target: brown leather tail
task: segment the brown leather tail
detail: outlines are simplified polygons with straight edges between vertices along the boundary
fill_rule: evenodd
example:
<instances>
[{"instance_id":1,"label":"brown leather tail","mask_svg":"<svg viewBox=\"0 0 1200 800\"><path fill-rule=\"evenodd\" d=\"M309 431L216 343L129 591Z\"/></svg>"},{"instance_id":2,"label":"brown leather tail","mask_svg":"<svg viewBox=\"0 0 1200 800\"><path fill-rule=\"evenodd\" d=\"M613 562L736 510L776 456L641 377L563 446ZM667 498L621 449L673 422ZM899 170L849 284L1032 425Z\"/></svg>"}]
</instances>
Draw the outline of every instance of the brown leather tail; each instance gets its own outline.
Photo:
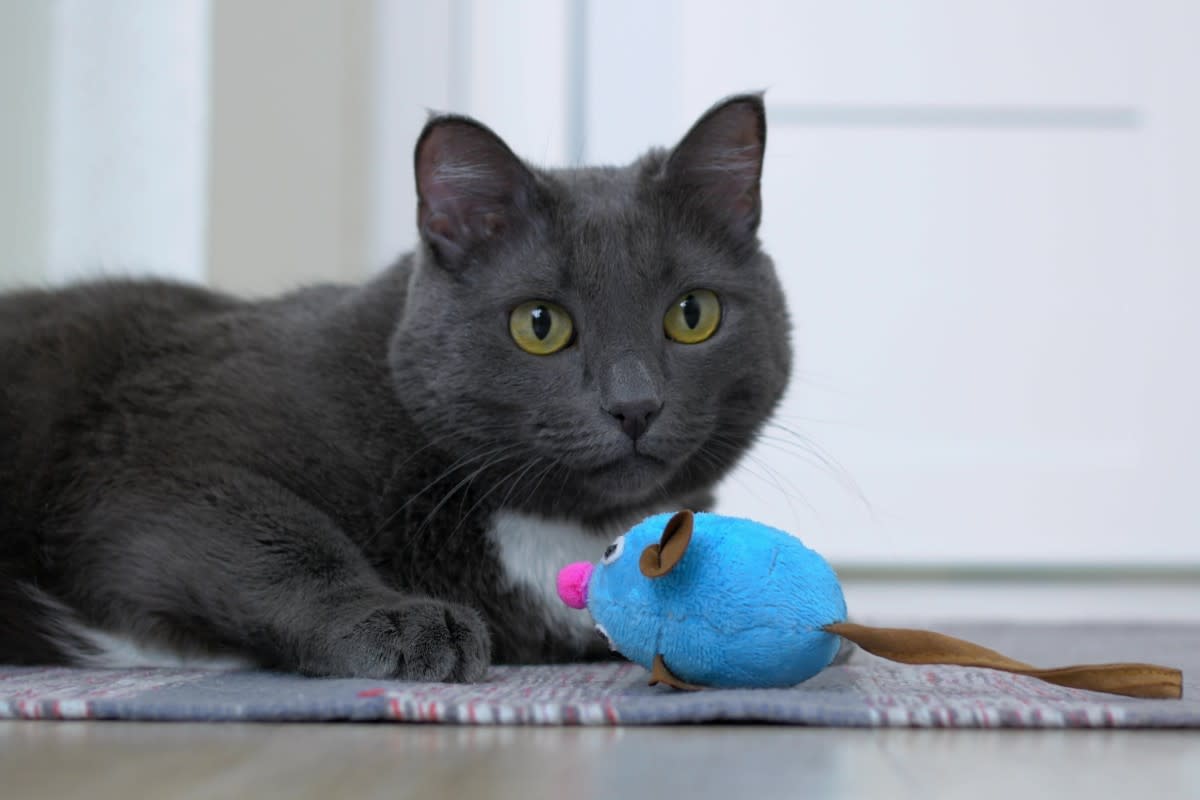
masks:
<instances>
[{"instance_id":1,"label":"brown leather tail","mask_svg":"<svg viewBox=\"0 0 1200 800\"><path fill-rule=\"evenodd\" d=\"M844 622L825 626L825 630L843 637L875 655L906 664L946 664L989 668L1037 678L1057 685L1140 698L1166 698L1177 699L1182 696L1182 674L1180 670L1151 664L1123 663L1071 666L1054 669L1041 669L1009 658L997 652L961 639L929 631L866 626Z\"/></svg>"}]
</instances>

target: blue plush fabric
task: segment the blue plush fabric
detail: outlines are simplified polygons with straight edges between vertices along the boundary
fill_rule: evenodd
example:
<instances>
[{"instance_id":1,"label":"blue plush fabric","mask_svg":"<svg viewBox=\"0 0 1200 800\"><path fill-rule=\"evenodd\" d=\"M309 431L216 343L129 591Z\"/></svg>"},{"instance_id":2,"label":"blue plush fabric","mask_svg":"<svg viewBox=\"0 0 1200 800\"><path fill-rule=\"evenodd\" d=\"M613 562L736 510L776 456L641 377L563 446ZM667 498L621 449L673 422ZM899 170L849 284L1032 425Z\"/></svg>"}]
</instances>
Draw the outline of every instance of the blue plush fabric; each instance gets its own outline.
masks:
<instances>
[{"instance_id":1,"label":"blue plush fabric","mask_svg":"<svg viewBox=\"0 0 1200 800\"><path fill-rule=\"evenodd\" d=\"M692 540L681 560L667 575L652 579L641 574L637 563L646 546L658 542L671 514L651 516L624 535L619 558L596 566L588 586L588 609L621 654L649 669L656 654L661 654L670 671L685 682L714 687L780 687L798 684L826 668L838 650L839 638L822 630L825 625L846 620L846 608L840 585L827 561L789 534L752 521L712 514L695 514Z\"/></svg>"}]
</instances>

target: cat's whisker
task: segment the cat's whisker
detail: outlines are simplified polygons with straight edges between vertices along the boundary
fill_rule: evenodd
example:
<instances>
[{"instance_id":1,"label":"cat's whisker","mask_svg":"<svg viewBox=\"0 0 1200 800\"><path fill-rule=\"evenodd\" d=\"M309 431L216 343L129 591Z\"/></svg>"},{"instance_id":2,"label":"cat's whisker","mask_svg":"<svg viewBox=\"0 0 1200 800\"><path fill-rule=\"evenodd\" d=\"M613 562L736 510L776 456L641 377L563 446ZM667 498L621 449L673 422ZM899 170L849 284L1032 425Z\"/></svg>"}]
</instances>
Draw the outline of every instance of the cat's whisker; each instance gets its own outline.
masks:
<instances>
[{"instance_id":1,"label":"cat's whisker","mask_svg":"<svg viewBox=\"0 0 1200 800\"><path fill-rule=\"evenodd\" d=\"M794 512L795 509L791 507L792 496L797 496L805 505L811 508L794 482L784 476L769 463L749 451L742 456L743 460L740 466L760 478L770 483L776 488L789 504L789 508Z\"/></svg>"},{"instance_id":2,"label":"cat's whisker","mask_svg":"<svg viewBox=\"0 0 1200 800\"><path fill-rule=\"evenodd\" d=\"M461 490L472 482L476 477L509 458L507 454L518 448L520 444L512 444L493 452L500 454L495 457L491 458L448 491L426 516L424 520L410 535L414 541L418 539L420 535L433 521L436 517L438 512Z\"/></svg>"},{"instance_id":3,"label":"cat's whisker","mask_svg":"<svg viewBox=\"0 0 1200 800\"><path fill-rule=\"evenodd\" d=\"M491 425L487 426L480 426L452 431L433 438L424 445L414 450L405 458L394 465L392 475L393 479L400 472L401 468L407 465L418 455L451 439L466 439L473 435L482 434L490 434L509 433L517 430L516 425Z\"/></svg>"},{"instance_id":4,"label":"cat's whisker","mask_svg":"<svg viewBox=\"0 0 1200 800\"><path fill-rule=\"evenodd\" d=\"M697 458L701 458L705 463L711 466L718 471L722 469L724 462L717 456L709 451L707 444L700 449L695 454ZM729 474L729 477L737 483L758 500L764 499L743 479L742 474L735 470ZM762 478L756 475L754 477L761 479Z\"/></svg>"},{"instance_id":5,"label":"cat's whisker","mask_svg":"<svg viewBox=\"0 0 1200 800\"><path fill-rule=\"evenodd\" d=\"M756 438L755 443L764 447L769 447L776 451L795 458L807 465L815 467L831 472L837 472L827 462L808 448L791 440L772 436L768 434L759 434Z\"/></svg>"},{"instance_id":6,"label":"cat's whisker","mask_svg":"<svg viewBox=\"0 0 1200 800\"><path fill-rule=\"evenodd\" d=\"M520 464L503 477L492 482L491 486L473 503L469 510L462 511L468 496L470 484L463 490L463 503L460 507L458 521L449 533L445 535L439 543L439 550L443 552L452 552L452 547L457 535L471 516L486 500L489 496L519 471L527 469L529 465L523 467ZM436 507L423 524L417 528L413 535L415 537L426 527L436 514ZM505 459L502 458L488 466L493 466Z\"/></svg>"},{"instance_id":7,"label":"cat's whisker","mask_svg":"<svg viewBox=\"0 0 1200 800\"><path fill-rule=\"evenodd\" d=\"M481 452L485 448L479 448L458 459L439 475L428 483L421 489L412 495L378 524L373 532L363 543L364 547L375 539L381 533L403 512L414 502L457 470L481 459L485 459L497 453L515 446L510 444Z\"/></svg>"},{"instance_id":8,"label":"cat's whisker","mask_svg":"<svg viewBox=\"0 0 1200 800\"><path fill-rule=\"evenodd\" d=\"M512 489L528 471L538 464L540 457L534 456L523 468L520 464L504 477L493 482L491 486L487 489L465 513L460 513L460 520L446 539L452 539L468 518L499 488L511 480L513 481L508 493L500 503L500 507L505 507L508 495L511 494ZM464 491L464 499L466 495Z\"/></svg>"},{"instance_id":9,"label":"cat's whisker","mask_svg":"<svg viewBox=\"0 0 1200 800\"><path fill-rule=\"evenodd\" d=\"M475 470L446 493L438 503L426 515L418 526L405 532L403 541L392 555L395 560L406 555L416 547L421 540L421 536L424 532L436 518L438 513L445 504L451 500L455 494L480 474L507 459L506 453L515 448L515 443L508 446L491 451L484 457L489 459L483 465ZM438 550L444 550L450 539L449 535Z\"/></svg>"},{"instance_id":10,"label":"cat's whisker","mask_svg":"<svg viewBox=\"0 0 1200 800\"><path fill-rule=\"evenodd\" d=\"M775 411L768 422L784 420L790 423L845 428L860 428L861 426L846 420L826 417L818 417L781 411Z\"/></svg>"},{"instance_id":11,"label":"cat's whisker","mask_svg":"<svg viewBox=\"0 0 1200 800\"><path fill-rule=\"evenodd\" d=\"M525 495L524 502L528 502L531 497L536 494L546 477L564 460L564 456L561 456L549 462L547 467L540 473L536 481ZM507 502L507 496L503 502Z\"/></svg>"},{"instance_id":12,"label":"cat's whisker","mask_svg":"<svg viewBox=\"0 0 1200 800\"><path fill-rule=\"evenodd\" d=\"M870 511L872 505L861 488L845 468L833 457L809 437L772 418L765 422L766 430L760 431L754 436L755 441L826 471L840 485L866 506ZM735 452L737 448L732 442L725 441L728 437L719 434L715 437L720 439ZM766 468L766 464L756 459L755 461Z\"/></svg>"},{"instance_id":13,"label":"cat's whisker","mask_svg":"<svg viewBox=\"0 0 1200 800\"><path fill-rule=\"evenodd\" d=\"M560 482L557 490L555 494L555 498L561 498L563 491L566 487L570 472L569 470L564 469L560 471Z\"/></svg>"},{"instance_id":14,"label":"cat's whisker","mask_svg":"<svg viewBox=\"0 0 1200 800\"><path fill-rule=\"evenodd\" d=\"M540 465L545 459L539 456L535 456L530 462L528 466L512 479L504 495L500 500L499 505L502 508L507 508L509 500L516 489L526 477L532 469Z\"/></svg>"},{"instance_id":15,"label":"cat's whisker","mask_svg":"<svg viewBox=\"0 0 1200 800\"><path fill-rule=\"evenodd\" d=\"M741 454L742 460L739 468L762 481L773 485L776 490L784 497L792 514L798 516L792 502L794 498L798 500L811 512L815 510L795 485L770 465L750 452ZM709 439L711 444L719 445L735 456L740 452L741 443L718 434Z\"/></svg>"},{"instance_id":16,"label":"cat's whisker","mask_svg":"<svg viewBox=\"0 0 1200 800\"><path fill-rule=\"evenodd\" d=\"M471 487L474 483L475 478L479 476L481 472L477 471L464 488L461 494L461 500L458 512L460 520L471 513L478 506L478 502L472 507L470 511L464 511L466 503L470 496ZM494 490L495 482L492 487L483 495L485 498ZM506 476L503 480L507 480Z\"/></svg>"},{"instance_id":17,"label":"cat's whisker","mask_svg":"<svg viewBox=\"0 0 1200 800\"><path fill-rule=\"evenodd\" d=\"M809 437L774 420L767 420L767 427L788 435L791 440L781 437L773 437L763 433L764 443L769 444L773 442L782 448L786 443L799 448L801 452L814 459L816 463L826 469L843 488L850 492L873 513L873 505L861 487L845 467L822 447Z\"/></svg>"}]
</instances>

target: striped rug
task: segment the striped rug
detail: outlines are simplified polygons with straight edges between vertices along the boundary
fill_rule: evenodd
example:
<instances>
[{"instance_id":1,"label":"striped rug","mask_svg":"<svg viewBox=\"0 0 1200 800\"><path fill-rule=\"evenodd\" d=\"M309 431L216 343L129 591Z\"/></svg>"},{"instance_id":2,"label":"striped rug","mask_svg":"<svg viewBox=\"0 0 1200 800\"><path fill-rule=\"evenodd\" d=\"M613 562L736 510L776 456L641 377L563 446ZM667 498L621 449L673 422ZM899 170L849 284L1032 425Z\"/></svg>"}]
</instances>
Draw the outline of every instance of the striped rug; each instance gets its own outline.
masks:
<instances>
[{"instance_id":1,"label":"striped rug","mask_svg":"<svg viewBox=\"0 0 1200 800\"><path fill-rule=\"evenodd\" d=\"M179 669L100 670L0 667L0 718L225 721L309 721L364 720L471 725L627 725L682 723L745 722L831 726L1082 728L1200 727L1200 626L1020 625L947 625L938 628L1038 665L1127 660L1155 662L1184 669L1183 700L1134 700L1057 687L1027 678L977 668L899 666L860 652L798 687L778 690L730 690L687 693L646 685L647 673L627 663L492 668L485 682L469 685L412 683L350 679L316 679L257 671L220 672Z\"/></svg>"}]
</instances>

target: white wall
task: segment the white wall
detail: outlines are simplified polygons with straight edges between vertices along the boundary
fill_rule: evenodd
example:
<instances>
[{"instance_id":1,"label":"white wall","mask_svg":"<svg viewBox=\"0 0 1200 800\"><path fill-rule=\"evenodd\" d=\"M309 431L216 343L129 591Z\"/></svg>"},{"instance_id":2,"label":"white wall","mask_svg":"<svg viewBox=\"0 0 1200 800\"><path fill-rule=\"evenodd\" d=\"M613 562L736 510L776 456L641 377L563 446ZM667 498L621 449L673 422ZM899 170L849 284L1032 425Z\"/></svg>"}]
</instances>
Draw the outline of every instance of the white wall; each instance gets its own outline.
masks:
<instances>
[{"instance_id":1,"label":"white wall","mask_svg":"<svg viewBox=\"0 0 1200 800\"><path fill-rule=\"evenodd\" d=\"M559 166L570 159L571 60L570 43L573 3L568 0L376 0L373 40L375 51L375 109L371 182L370 263L379 268L416 244L415 203L412 162L414 142L430 112L452 112L472 115L490 125L522 156L537 163Z\"/></svg>"},{"instance_id":2,"label":"white wall","mask_svg":"<svg viewBox=\"0 0 1200 800\"><path fill-rule=\"evenodd\" d=\"M4 60L0 88L5 107L4 144L0 149L0 192L4 209L0 223L0 285L35 284L96 274L155 273L191 280L203 279L205 268L205 211L207 156L208 2L200 0L161 3L150 0L127 0L119 5L81 0L50 0L44 3L5 3L0 10L0 45Z\"/></svg>"},{"instance_id":3,"label":"white wall","mask_svg":"<svg viewBox=\"0 0 1200 800\"><path fill-rule=\"evenodd\" d=\"M124 0L120 5L86 0L53 0L50 40L47 205L43 223L47 241L46 271L52 281L99 273L156 273L199 282L205 275L206 188L208 171L208 3L204 0Z\"/></svg>"},{"instance_id":4,"label":"white wall","mask_svg":"<svg viewBox=\"0 0 1200 800\"><path fill-rule=\"evenodd\" d=\"M0 288L37 283L43 278L46 253L46 232L42 223L46 201L47 139L50 59L49 50L52 9L47 3L0 3L0 99L4 109L4 123L0 132Z\"/></svg>"},{"instance_id":5,"label":"white wall","mask_svg":"<svg viewBox=\"0 0 1200 800\"><path fill-rule=\"evenodd\" d=\"M366 272L369 193L373 53L370 48L374 6L370 3L299 0L280 2L217 0L213 3L210 46L212 54L211 115L207 144L211 160L209 191L205 208L208 224L208 281L217 287L245 295L269 294L320 281L357 279Z\"/></svg>"},{"instance_id":6,"label":"white wall","mask_svg":"<svg viewBox=\"0 0 1200 800\"><path fill-rule=\"evenodd\" d=\"M368 263L372 268L381 268L417 243L413 150L415 139L431 110L451 110L461 105L461 78L466 71L460 52L465 47L462 0L433 3L423 0L377 0L371 38L373 87L370 145L372 169L369 174Z\"/></svg>"}]
</instances>

